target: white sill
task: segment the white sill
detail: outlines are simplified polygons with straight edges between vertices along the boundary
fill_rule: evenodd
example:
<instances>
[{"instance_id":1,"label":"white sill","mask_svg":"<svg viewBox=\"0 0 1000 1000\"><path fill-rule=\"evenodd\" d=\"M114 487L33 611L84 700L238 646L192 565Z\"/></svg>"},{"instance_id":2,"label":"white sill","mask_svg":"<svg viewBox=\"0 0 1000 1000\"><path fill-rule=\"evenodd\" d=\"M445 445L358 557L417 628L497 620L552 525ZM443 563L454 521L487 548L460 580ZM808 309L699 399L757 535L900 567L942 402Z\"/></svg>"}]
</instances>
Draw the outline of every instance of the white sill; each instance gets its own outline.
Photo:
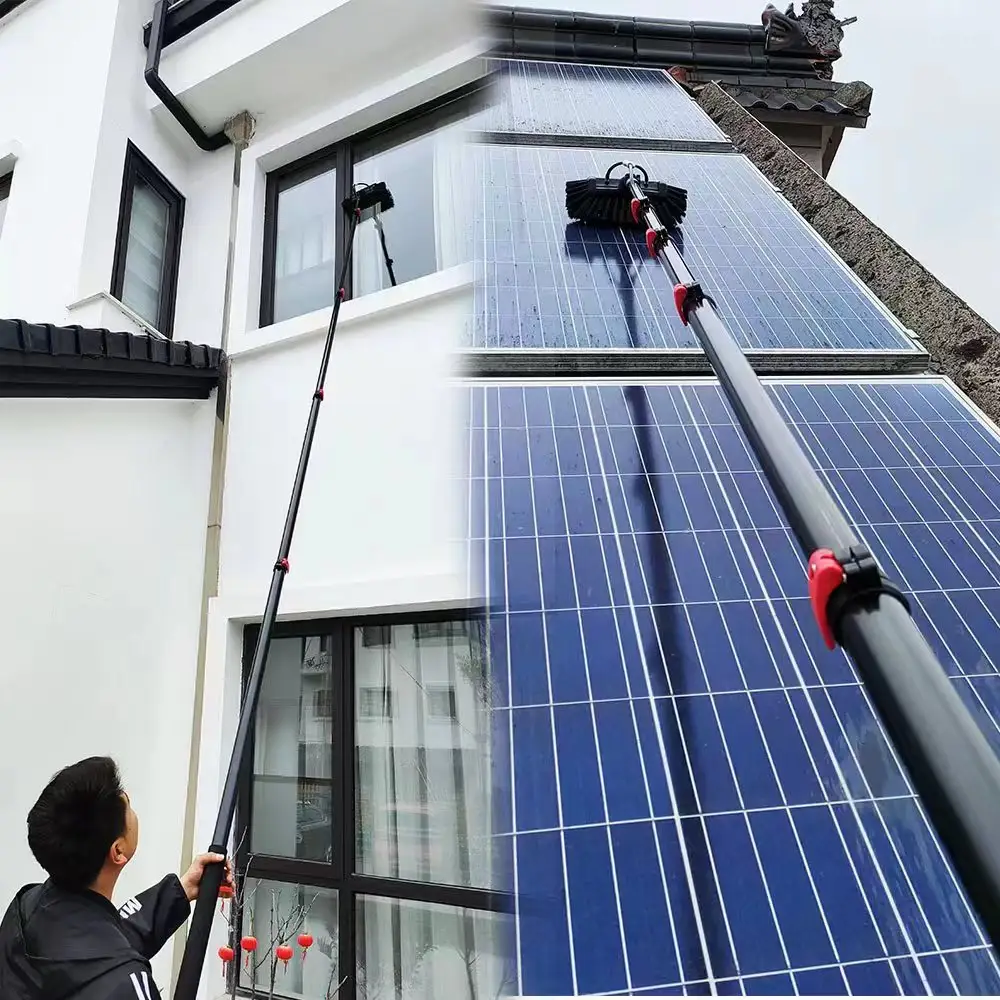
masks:
<instances>
[{"instance_id":1,"label":"white sill","mask_svg":"<svg viewBox=\"0 0 1000 1000\"><path fill-rule=\"evenodd\" d=\"M337 329L339 333L384 317L402 309L424 304L472 290L473 272L471 265L463 264L440 271L354 299L345 301L341 308ZM250 330L238 337L233 337L228 354L232 357L244 357L280 348L327 333L332 307L322 309L255 330Z\"/></svg>"},{"instance_id":2,"label":"white sill","mask_svg":"<svg viewBox=\"0 0 1000 1000\"><path fill-rule=\"evenodd\" d=\"M105 291L100 291L68 305L67 314L74 324L89 328L114 330L131 333L142 336L148 334L160 339L169 339L122 302Z\"/></svg>"}]
</instances>

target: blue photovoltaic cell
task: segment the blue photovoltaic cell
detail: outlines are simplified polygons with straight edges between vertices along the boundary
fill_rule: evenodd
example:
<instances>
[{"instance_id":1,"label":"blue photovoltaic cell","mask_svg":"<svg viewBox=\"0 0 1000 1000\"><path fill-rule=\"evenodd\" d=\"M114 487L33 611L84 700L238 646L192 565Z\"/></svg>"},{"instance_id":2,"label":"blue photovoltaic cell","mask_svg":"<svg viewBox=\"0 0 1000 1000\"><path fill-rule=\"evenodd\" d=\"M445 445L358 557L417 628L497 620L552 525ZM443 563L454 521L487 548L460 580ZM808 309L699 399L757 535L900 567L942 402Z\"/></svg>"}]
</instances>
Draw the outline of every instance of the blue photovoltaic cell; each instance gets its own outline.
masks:
<instances>
[{"instance_id":1,"label":"blue photovoltaic cell","mask_svg":"<svg viewBox=\"0 0 1000 1000\"><path fill-rule=\"evenodd\" d=\"M497 61L490 67L495 69L496 101L487 116L483 127L489 131L555 135L597 139L613 138L726 142L726 136L664 70L523 61Z\"/></svg>"},{"instance_id":2,"label":"blue photovoltaic cell","mask_svg":"<svg viewBox=\"0 0 1000 1000\"><path fill-rule=\"evenodd\" d=\"M604 174L609 166L629 153L555 148L486 145L466 151L475 172L481 207L476 213L472 245L478 273L472 342L476 348L697 348L695 336L677 317L668 273L648 253L640 234L570 224L565 211L565 181ZM777 349L914 350L913 342L741 155L646 152L634 155L653 177L689 190L689 210L678 239L688 266L716 302L730 330L743 348Z\"/></svg>"},{"instance_id":3,"label":"blue photovoltaic cell","mask_svg":"<svg viewBox=\"0 0 1000 1000\"><path fill-rule=\"evenodd\" d=\"M483 551L490 599L499 778L498 837L510 846L519 910L518 992L527 995L708 993L713 981L719 994L998 994L997 964L846 656L826 651L809 609L804 562L715 382L685 384L480 387L472 390L471 534ZM822 476L894 579L910 592L916 618L993 745L1000 749L1000 439L945 382L930 379L771 384L770 392Z\"/></svg>"}]
</instances>

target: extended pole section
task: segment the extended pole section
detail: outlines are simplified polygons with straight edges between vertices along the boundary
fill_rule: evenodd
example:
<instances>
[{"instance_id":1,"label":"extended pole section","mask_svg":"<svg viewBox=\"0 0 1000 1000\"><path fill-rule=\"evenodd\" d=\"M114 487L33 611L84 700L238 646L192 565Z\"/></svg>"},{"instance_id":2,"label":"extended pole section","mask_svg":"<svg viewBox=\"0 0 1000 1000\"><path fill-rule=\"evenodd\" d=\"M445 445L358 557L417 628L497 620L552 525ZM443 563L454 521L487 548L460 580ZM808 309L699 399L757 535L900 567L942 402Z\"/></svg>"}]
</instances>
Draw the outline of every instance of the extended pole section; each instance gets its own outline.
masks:
<instances>
[{"instance_id":1,"label":"extended pole section","mask_svg":"<svg viewBox=\"0 0 1000 1000\"><path fill-rule=\"evenodd\" d=\"M629 177L632 217L637 224L645 223L647 247L673 277L675 301L681 320L694 330L809 563L809 592L820 630L831 650L838 641L852 658L991 942L1000 948L1000 763L912 618L905 596L887 580L816 472L715 308L713 301L692 275L633 173Z\"/></svg>"},{"instance_id":2,"label":"extended pole section","mask_svg":"<svg viewBox=\"0 0 1000 1000\"><path fill-rule=\"evenodd\" d=\"M343 204L349 223L345 254L290 500L244 695L237 729L209 853L226 854L236 804L239 775L250 739L262 685L264 669L285 577L290 570L289 554L317 424L340 310L344 298L356 230L363 218L393 207L393 200L384 183L357 186ZM223 863L215 863L205 868L189 929L173 1000L196 1000L224 870Z\"/></svg>"}]
</instances>

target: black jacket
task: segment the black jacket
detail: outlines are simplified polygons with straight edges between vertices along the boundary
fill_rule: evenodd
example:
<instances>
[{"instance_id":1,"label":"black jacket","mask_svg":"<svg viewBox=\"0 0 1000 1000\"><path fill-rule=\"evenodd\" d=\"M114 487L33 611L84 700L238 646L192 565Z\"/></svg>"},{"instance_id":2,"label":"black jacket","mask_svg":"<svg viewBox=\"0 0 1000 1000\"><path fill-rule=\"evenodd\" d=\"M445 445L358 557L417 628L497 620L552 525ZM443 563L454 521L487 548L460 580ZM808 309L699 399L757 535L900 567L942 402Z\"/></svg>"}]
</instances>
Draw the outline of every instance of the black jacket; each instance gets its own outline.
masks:
<instances>
[{"instance_id":1,"label":"black jacket","mask_svg":"<svg viewBox=\"0 0 1000 1000\"><path fill-rule=\"evenodd\" d=\"M150 961L188 917L191 908L177 876L172 874L117 909L104 897L92 892L67 892L48 883L25 886L17 893L0 924L0 999L5 1000L159 1000L160 994L152 978Z\"/></svg>"}]
</instances>

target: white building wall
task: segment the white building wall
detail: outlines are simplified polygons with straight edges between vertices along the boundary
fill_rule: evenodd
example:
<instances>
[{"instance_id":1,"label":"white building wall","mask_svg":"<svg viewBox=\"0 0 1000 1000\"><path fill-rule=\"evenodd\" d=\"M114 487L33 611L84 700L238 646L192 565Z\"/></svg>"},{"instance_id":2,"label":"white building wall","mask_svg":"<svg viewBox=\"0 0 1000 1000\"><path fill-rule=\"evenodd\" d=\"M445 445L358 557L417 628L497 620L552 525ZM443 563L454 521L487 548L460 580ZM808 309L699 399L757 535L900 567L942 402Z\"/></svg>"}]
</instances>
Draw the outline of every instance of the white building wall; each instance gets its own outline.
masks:
<instances>
[{"instance_id":1,"label":"white building wall","mask_svg":"<svg viewBox=\"0 0 1000 1000\"><path fill-rule=\"evenodd\" d=\"M58 767L94 752L118 757L143 822L143 847L121 887L127 894L179 867L185 830L199 850L208 845L238 713L242 627L261 614L304 430L327 321L326 311L258 329L266 172L458 87L479 75L478 45L456 1L412 4L394 11L390 35L383 0L314 0L293 9L285 0L247 0L164 53L161 72L211 131L245 107L257 116L258 135L243 157L230 317L231 397L219 592L210 609L196 789L188 787L215 402L0 400L0 469L17 470L0 491L0 512L15 530L6 554L17 569L2 586L6 644L0 666L0 731L10 754L0 768L5 796L0 808L0 896L37 877L24 840L24 815L45 781ZM221 344L234 151L203 153L174 123L143 83L142 25L152 16L153 0L31 0L0 25L0 93L17 96L0 104L0 167L14 163L14 179L0 246L0 316L141 332L135 318L108 297L126 144L131 139L186 198L174 337L215 346ZM463 396L448 385L452 356L471 306L471 274L459 266L344 305L282 603L282 616L299 618L464 605L470 601L460 495ZM154 969L166 991L175 954L167 948ZM218 993L214 944L206 966L207 997ZM273 89L259 83L277 65L288 79ZM351 40L334 51L326 38Z\"/></svg>"},{"instance_id":2,"label":"white building wall","mask_svg":"<svg viewBox=\"0 0 1000 1000\"><path fill-rule=\"evenodd\" d=\"M49 777L61 767L87 756L109 754L116 758L140 819L140 850L121 880L121 900L155 882L177 865L184 820L211 450L212 405L206 402L172 401L0 399L0 469L4 469L0 500L5 572L0 580L0 606L3 610L3 653L0 659L0 896L6 902L21 885L45 878L32 859L25 838L25 816Z\"/></svg>"}]
</instances>

